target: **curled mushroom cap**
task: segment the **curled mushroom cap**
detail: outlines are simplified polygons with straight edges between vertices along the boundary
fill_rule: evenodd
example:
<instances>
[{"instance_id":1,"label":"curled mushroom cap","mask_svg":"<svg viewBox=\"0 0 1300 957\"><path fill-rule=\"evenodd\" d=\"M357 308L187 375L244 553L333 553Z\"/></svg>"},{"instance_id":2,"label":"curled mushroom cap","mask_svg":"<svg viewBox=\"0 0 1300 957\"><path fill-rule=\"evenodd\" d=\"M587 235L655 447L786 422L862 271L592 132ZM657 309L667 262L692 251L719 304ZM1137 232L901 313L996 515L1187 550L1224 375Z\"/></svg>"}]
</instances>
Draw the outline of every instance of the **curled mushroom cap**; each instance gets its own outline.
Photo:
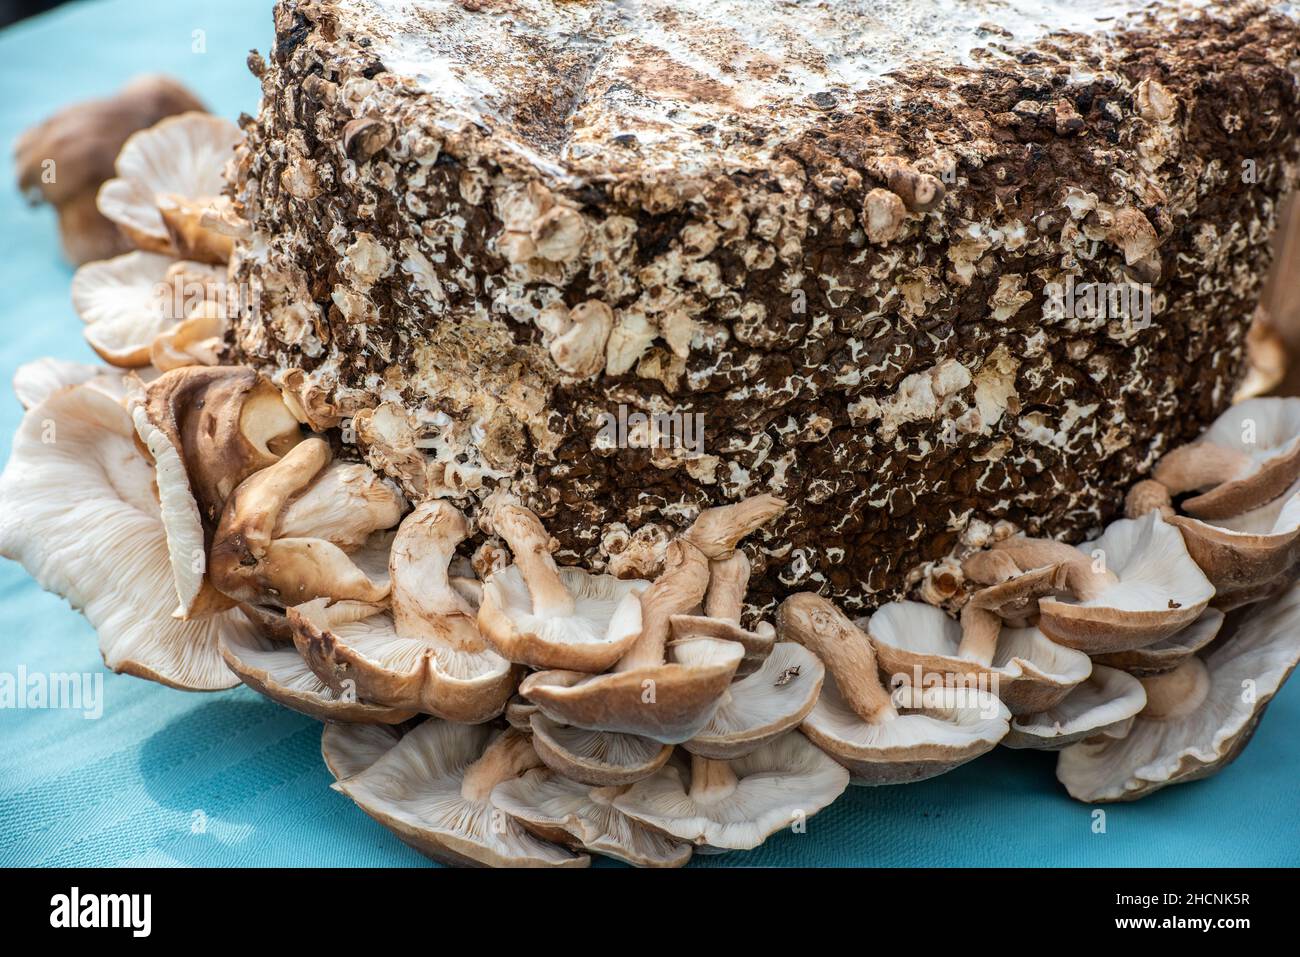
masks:
<instances>
[{"instance_id":1,"label":"curled mushroom cap","mask_svg":"<svg viewBox=\"0 0 1300 957\"><path fill-rule=\"evenodd\" d=\"M104 659L109 668L191 691L232 687L238 680L226 667L217 648L222 635L252 635L254 626L236 609L195 621L180 621L171 616L176 603L163 518L152 492L153 470L137 448L130 417L117 399L88 383L58 390L25 414L0 484L0 554L18 561L47 589L66 598L97 630Z\"/></svg>"},{"instance_id":2,"label":"curled mushroom cap","mask_svg":"<svg viewBox=\"0 0 1300 957\"><path fill-rule=\"evenodd\" d=\"M391 481L384 479L363 464L332 462L304 491L290 499L278 517L274 538L317 538L325 540L347 551L358 549L365 545L375 531L398 525L406 506L405 499Z\"/></svg>"},{"instance_id":3,"label":"curled mushroom cap","mask_svg":"<svg viewBox=\"0 0 1300 957\"><path fill-rule=\"evenodd\" d=\"M322 439L310 438L293 447L281 460L247 478L230 496L214 535L208 567L213 585L224 594L239 602L288 607L320 598L380 603L388 597L390 582L373 579L339 547L321 538L274 538L274 531L287 501L307 488L328 462L331 450Z\"/></svg>"},{"instance_id":4,"label":"curled mushroom cap","mask_svg":"<svg viewBox=\"0 0 1300 957\"><path fill-rule=\"evenodd\" d=\"M1179 515L1172 520L1182 533L1188 551L1216 589L1213 605L1226 611L1266 596L1293 577L1300 554L1300 482L1296 482L1283 496L1240 515L1211 522Z\"/></svg>"},{"instance_id":5,"label":"curled mushroom cap","mask_svg":"<svg viewBox=\"0 0 1300 957\"><path fill-rule=\"evenodd\" d=\"M456 547L468 536L466 518L447 501L435 500L417 507L402 523L393 542L389 562L392 611L333 621L323 601L308 602L287 611L296 645L314 672L333 689L351 681L359 697L394 707L437 715L451 720L475 723L500 715L515 686L515 668L490 648L478 632L472 594L458 588L448 572Z\"/></svg>"},{"instance_id":6,"label":"curled mushroom cap","mask_svg":"<svg viewBox=\"0 0 1300 957\"><path fill-rule=\"evenodd\" d=\"M724 690L719 704L708 724L682 746L689 752L716 759L732 759L751 752L798 726L812 710L818 700L825 674L824 666L812 652L795 642L776 642L758 670L734 681Z\"/></svg>"},{"instance_id":7,"label":"curled mushroom cap","mask_svg":"<svg viewBox=\"0 0 1300 957\"><path fill-rule=\"evenodd\" d=\"M614 799L615 808L647 826L692 845L726 850L747 850L759 846L768 836L784 828L799 825L838 798L849 783L849 774L796 731L770 742L744 756L731 761L717 761L693 754L689 775L685 780L678 767L670 764Z\"/></svg>"},{"instance_id":8,"label":"curled mushroom cap","mask_svg":"<svg viewBox=\"0 0 1300 957\"><path fill-rule=\"evenodd\" d=\"M1158 462L1152 476L1174 494L1196 490L1201 493L1182 502L1181 508L1189 514L1207 520L1227 518L1259 507L1282 495L1300 476L1300 398L1256 398L1233 404L1197 441L1172 451Z\"/></svg>"},{"instance_id":9,"label":"curled mushroom cap","mask_svg":"<svg viewBox=\"0 0 1300 957\"><path fill-rule=\"evenodd\" d=\"M627 791L627 786L595 787L569 780L549 769L533 769L516 778L497 785L492 794L493 803L538 837L554 843L595 852L640 867L680 867L688 862L692 853L691 845L676 841L646 827L617 809L612 802Z\"/></svg>"},{"instance_id":10,"label":"curled mushroom cap","mask_svg":"<svg viewBox=\"0 0 1300 957\"><path fill-rule=\"evenodd\" d=\"M870 618L866 626L883 671L890 674L924 674L983 676L996 686L996 693L1013 715L1049 710L1090 674L1092 665L1087 655L1052 642L1036 628L1002 629L995 624L995 647L988 664L962 656L963 628L939 609L923 603L906 601L884 604ZM920 685L920 678L913 678L912 683Z\"/></svg>"},{"instance_id":11,"label":"curled mushroom cap","mask_svg":"<svg viewBox=\"0 0 1300 957\"><path fill-rule=\"evenodd\" d=\"M641 631L641 608L639 597L649 583L638 581L624 581L608 575L594 575L577 568L558 569L550 555L550 538L535 515L521 506L507 503L492 510L491 528L508 543L516 563L491 575L485 583L478 619L483 635L509 660L535 668L596 672L604 671L621 658L636 641Z\"/></svg>"},{"instance_id":12,"label":"curled mushroom cap","mask_svg":"<svg viewBox=\"0 0 1300 957\"><path fill-rule=\"evenodd\" d=\"M212 262L223 262L229 255L231 240L197 224L205 208L216 200L224 188L223 170L242 134L236 125L212 115L190 112L170 117L128 138L116 160L116 177L105 182L98 192L98 208L105 217L114 222L138 249Z\"/></svg>"},{"instance_id":13,"label":"curled mushroom cap","mask_svg":"<svg viewBox=\"0 0 1300 957\"><path fill-rule=\"evenodd\" d=\"M1057 750L1095 736L1122 737L1128 732L1134 718L1146 705L1146 693L1138 679L1118 669L1096 664L1088 679L1070 691L1066 697L1050 708L1038 713L1019 715L1012 720L1010 732L1001 743L1007 747L1021 749Z\"/></svg>"},{"instance_id":14,"label":"curled mushroom cap","mask_svg":"<svg viewBox=\"0 0 1300 957\"><path fill-rule=\"evenodd\" d=\"M1280 597L1254 607L1233 633L1202 656L1189 658L1173 670L1141 679L1148 701L1124 738L1080 742L1060 752L1056 774L1073 798L1090 803L1133 800L1168 785L1203 778L1217 772L1233 760L1249 740L1266 706L1300 660L1300 587L1293 586Z\"/></svg>"},{"instance_id":15,"label":"curled mushroom cap","mask_svg":"<svg viewBox=\"0 0 1300 957\"><path fill-rule=\"evenodd\" d=\"M488 728L430 719L416 726L368 768L336 782L332 787L348 795L362 810L417 850L445 864L505 867L583 867L591 863L586 855L576 855L563 848L536 838L492 802L493 788L541 764L526 737L511 729L492 737Z\"/></svg>"},{"instance_id":16,"label":"curled mushroom cap","mask_svg":"<svg viewBox=\"0 0 1300 957\"><path fill-rule=\"evenodd\" d=\"M186 289L190 283L199 283L201 293L206 283L219 283L224 276L211 267L196 263L185 263L187 279L175 274L176 261L168 256L137 251L84 265L77 270L72 283L72 299L75 310L86 324L85 339L105 361L115 366L132 368L148 366L154 341L186 317L182 313L186 300L199 294Z\"/></svg>"},{"instance_id":17,"label":"curled mushroom cap","mask_svg":"<svg viewBox=\"0 0 1300 957\"><path fill-rule=\"evenodd\" d=\"M535 749L546 765L558 773L574 781L593 786L616 786L629 784L648 776L662 767L672 754L673 747L641 736L602 731L596 731L561 725L538 712L530 715L529 728Z\"/></svg>"},{"instance_id":18,"label":"curled mushroom cap","mask_svg":"<svg viewBox=\"0 0 1300 957\"><path fill-rule=\"evenodd\" d=\"M314 674L294 647L276 643L259 634L243 633L223 639L220 648L225 662L244 684L271 700L290 709L324 721L394 724L410 719L414 713L358 700L350 691L339 693L329 687Z\"/></svg>"},{"instance_id":19,"label":"curled mushroom cap","mask_svg":"<svg viewBox=\"0 0 1300 957\"><path fill-rule=\"evenodd\" d=\"M778 636L804 644L825 663L828 674L816 706L802 724L803 734L850 771L857 783L876 785L918 781L944 773L992 749L1008 732L1009 711L995 696L977 687L941 688L930 694L913 686L903 686L894 697L881 685L872 641L833 604L814 594L802 593L786 599L777 613Z\"/></svg>"},{"instance_id":20,"label":"curled mushroom cap","mask_svg":"<svg viewBox=\"0 0 1300 957\"><path fill-rule=\"evenodd\" d=\"M1192 559L1177 528L1163 520L1158 512L1151 512L1137 520L1121 519L1113 522L1097 540L1078 546L1078 552L1116 578L1113 584L1107 583L1092 596L1075 600L1046 596L1039 601L1039 628L1055 642L1093 655L1144 647L1166 639L1199 618L1214 595L1214 587Z\"/></svg>"},{"instance_id":21,"label":"curled mushroom cap","mask_svg":"<svg viewBox=\"0 0 1300 957\"><path fill-rule=\"evenodd\" d=\"M1170 637L1146 647L1094 656L1094 663L1121 669L1133 675L1143 676L1171 670L1207 646L1215 639L1224 623L1225 613L1212 607L1207 609L1193 623Z\"/></svg>"}]
</instances>

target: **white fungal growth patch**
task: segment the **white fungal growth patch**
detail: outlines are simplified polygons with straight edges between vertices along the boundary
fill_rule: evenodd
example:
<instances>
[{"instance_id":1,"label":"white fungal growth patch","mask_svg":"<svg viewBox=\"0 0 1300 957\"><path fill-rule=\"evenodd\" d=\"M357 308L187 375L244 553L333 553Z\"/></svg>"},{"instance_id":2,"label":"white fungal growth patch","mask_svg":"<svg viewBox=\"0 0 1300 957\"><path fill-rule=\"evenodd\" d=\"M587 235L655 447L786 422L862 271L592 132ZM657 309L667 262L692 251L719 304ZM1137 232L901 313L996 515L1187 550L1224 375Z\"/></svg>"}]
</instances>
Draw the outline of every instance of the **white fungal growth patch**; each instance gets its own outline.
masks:
<instances>
[{"instance_id":1,"label":"white fungal growth patch","mask_svg":"<svg viewBox=\"0 0 1300 957\"><path fill-rule=\"evenodd\" d=\"M893 395L882 400L867 396L848 406L849 418L855 425L879 421L879 433L884 441L891 441L897 434L901 426L913 422L937 419L945 399L955 395L971 383L970 371L956 359L948 359L923 372L910 375L904 378Z\"/></svg>"}]
</instances>

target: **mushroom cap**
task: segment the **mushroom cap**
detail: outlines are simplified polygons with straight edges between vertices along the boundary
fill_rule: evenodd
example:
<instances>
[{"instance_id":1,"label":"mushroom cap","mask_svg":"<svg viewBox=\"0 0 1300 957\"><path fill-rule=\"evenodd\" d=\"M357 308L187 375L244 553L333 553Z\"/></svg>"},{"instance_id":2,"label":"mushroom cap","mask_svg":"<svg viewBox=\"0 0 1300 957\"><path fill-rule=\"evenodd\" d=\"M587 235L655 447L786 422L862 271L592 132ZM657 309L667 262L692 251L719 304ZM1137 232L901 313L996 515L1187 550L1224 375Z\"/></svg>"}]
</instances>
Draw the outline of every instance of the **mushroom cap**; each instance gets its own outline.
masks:
<instances>
[{"instance_id":1,"label":"mushroom cap","mask_svg":"<svg viewBox=\"0 0 1300 957\"><path fill-rule=\"evenodd\" d=\"M648 776L663 766L672 754L673 747L640 736L610 732L593 731L558 724L541 713L533 713L530 718L530 729L535 749L546 765L559 774L578 782L593 786L612 786L630 784Z\"/></svg>"},{"instance_id":2,"label":"mushroom cap","mask_svg":"<svg viewBox=\"0 0 1300 957\"><path fill-rule=\"evenodd\" d=\"M1231 761L1246 744L1266 706L1300 659L1300 587L1292 586L1282 596L1253 608L1235 632L1199 658L1186 660L1179 670L1199 670L1205 698L1199 704L1167 717L1154 716L1151 705L1136 717L1127 736L1122 739L1077 743L1060 752L1056 775L1073 798L1090 803L1133 800L1171 784L1208 777Z\"/></svg>"},{"instance_id":3,"label":"mushroom cap","mask_svg":"<svg viewBox=\"0 0 1300 957\"><path fill-rule=\"evenodd\" d=\"M350 615L332 616L325 599L318 599L287 609L296 647L312 671L334 690L342 690L344 681L353 681L357 697L396 708L412 710L466 723L481 723L501 714L515 686L515 668L479 640L476 632L463 635L464 641L441 640L436 637L404 637L398 634L392 616L387 611L356 618ZM466 620L466 629L473 630L473 622Z\"/></svg>"},{"instance_id":4,"label":"mushroom cap","mask_svg":"<svg viewBox=\"0 0 1300 957\"><path fill-rule=\"evenodd\" d=\"M1255 398L1233 404L1206 430L1194 446L1204 443L1243 454L1249 459L1249 465L1231 478L1196 496L1185 500L1180 507L1187 513L1202 519L1220 519L1237 515L1265 504L1283 494L1300 476L1300 398ZM1155 478L1160 480L1159 467Z\"/></svg>"},{"instance_id":5,"label":"mushroom cap","mask_svg":"<svg viewBox=\"0 0 1300 957\"><path fill-rule=\"evenodd\" d=\"M275 642L290 643L294 640L292 628L283 609L243 602L237 605L256 626L261 636Z\"/></svg>"},{"instance_id":6,"label":"mushroom cap","mask_svg":"<svg viewBox=\"0 0 1300 957\"><path fill-rule=\"evenodd\" d=\"M595 788L568 779L547 768L538 768L498 785L492 792L493 803L540 838L555 843L579 847L640 867L680 867L690 861L692 846L676 841L645 827L616 808L613 802L620 792L620 788Z\"/></svg>"},{"instance_id":7,"label":"mushroom cap","mask_svg":"<svg viewBox=\"0 0 1300 957\"><path fill-rule=\"evenodd\" d=\"M849 774L797 732L791 732L727 764L736 780L733 788L692 794L691 781L672 763L615 798L613 806L637 821L674 838L696 845L729 850L747 850L759 846L769 835L810 817L834 801L848 786Z\"/></svg>"},{"instance_id":8,"label":"mushroom cap","mask_svg":"<svg viewBox=\"0 0 1300 957\"><path fill-rule=\"evenodd\" d=\"M796 642L785 641L774 643L772 650L757 671L732 682L724 692L720 703L706 727L682 746L688 751L709 758L724 760L740 757L777 738L799 725L816 704L825 675L825 668L817 656Z\"/></svg>"},{"instance_id":9,"label":"mushroom cap","mask_svg":"<svg viewBox=\"0 0 1300 957\"><path fill-rule=\"evenodd\" d=\"M1110 524L1099 539L1077 547L1091 562L1093 553L1103 555L1107 570L1118 577L1118 582L1105 588L1098 596L1084 601L1051 597L1039 599L1039 628L1055 642L1093 655L1144 647L1164 640L1197 619L1214 596L1214 587L1192 559L1176 526L1166 523L1158 512L1151 512L1136 520L1120 519Z\"/></svg>"},{"instance_id":10,"label":"mushroom cap","mask_svg":"<svg viewBox=\"0 0 1300 957\"><path fill-rule=\"evenodd\" d=\"M300 713L325 721L394 724L413 718L414 711L395 709L358 700L352 695L341 695L326 685L311 670L293 647L275 643L261 635L245 633L223 639L220 646L225 662L244 684L273 701Z\"/></svg>"},{"instance_id":11,"label":"mushroom cap","mask_svg":"<svg viewBox=\"0 0 1300 957\"><path fill-rule=\"evenodd\" d=\"M1052 708L1040 713L1017 716L1012 720L1010 732L1001 743L1006 747L1020 749L1058 750L1096 735L1120 737L1127 733L1135 716L1146 704L1146 693L1139 681L1121 670L1095 664L1092 674Z\"/></svg>"},{"instance_id":12,"label":"mushroom cap","mask_svg":"<svg viewBox=\"0 0 1300 957\"><path fill-rule=\"evenodd\" d=\"M558 670L531 673L520 685L519 692L555 722L591 730L617 732L647 737L665 744L679 744L695 736L709 723L743 656L743 647L733 642L699 639L671 649L675 660L657 667L639 668L598 675Z\"/></svg>"},{"instance_id":13,"label":"mushroom cap","mask_svg":"<svg viewBox=\"0 0 1300 957\"><path fill-rule=\"evenodd\" d=\"M1136 676L1142 676L1170 670L1209 644L1218 634L1225 620L1225 613L1216 608L1212 607L1206 609L1199 618L1190 625L1170 637L1143 648L1098 655L1093 659L1094 665L1104 665L1122 670Z\"/></svg>"},{"instance_id":14,"label":"mushroom cap","mask_svg":"<svg viewBox=\"0 0 1300 957\"><path fill-rule=\"evenodd\" d=\"M20 365L14 374L13 385L15 394L24 410L29 409L43 401L55 392L65 387L99 380L101 385L119 397L126 395L121 373L116 368L55 358L45 357Z\"/></svg>"},{"instance_id":15,"label":"mushroom cap","mask_svg":"<svg viewBox=\"0 0 1300 957\"><path fill-rule=\"evenodd\" d=\"M166 118L149 128L130 135L116 159L116 177L105 182L99 190L97 205L102 215L114 222L139 249L171 254L179 253L160 206L160 200L173 196L195 201L216 199L224 190L224 167L243 135L237 126L224 119L203 113L189 112Z\"/></svg>"},{"instance_id":16,"label":"mushroom cap","mask_svg":"<svg viewBox=\"0 0 1300 957\"><path fill-rule=\"evenodd\" d=\"M333 787L350 797L365 813L395 833L402 841L436 860L453 865L508 867L581 867L589 865L589 858L537 839L489 800L468 798L461 792L467 769L480 758L492 735L487 727L430 719L414 727L368 768L336 782Z\"/></svg>"},{"instance_id":17,"label":"mushroom cap","mask_svg":"<svg viewBox=\"0 0 1300 957\"><path fill-rule=\"evenodd\" d=\"M1010 714L1006 707L989 692L969 689L896 689L895 697L901 705L898 716L871 724L862 720L847 703L833 676L827 673L818 702L800 727L810 740L851 772L854 783L873 786L916 782L940 775L989 751L1007 735ZM905 707L913 703L920 706L914 709Z\"/></svg>"},{"instance_id":18,"label":"mushroom cap","mask_svg":"<svg viewBox=\"0 0 1300 957\"><path fill-rule=\"evenodd\" d=\"M768 621L759 622L753 631L745 628L737 622L705 615L682 615L669 616L669 623L672 636L671 644L703 637L712 638L740 643L744 649L744 656L737 670L737 676L742 677L756 671L771 652L776 641L776 630Z\"/></svg>"},{"instance_id":19,"label":"mushroom cap","mask_svg":"<svg viewBox=\"0 0 1300 957\"><path fill-rule=\"evenodd\" d=\"M504 717L509 725L524 733L532 734L531 721L532 715L538 712L537 706L517 694L508 700L504 713Z\"/></svg>"},{"instance_id":20,"label":"mushroom cap","mask_svg":"<svg viewBox=\"0 0 1300 957\"><path fill-rule=\"evenodd\" d=\"M359 463L330 462L308 488L289 500L277 518L274 538L319 538L348 551L363 547L374 532L398 525L406 506L405 499L391 482L382 478L367 466Z\"/></svg>"},{"instance_id":21,"label":"mushroom cap","mask_svg":"<svg viewBox=\"0 0 1300 957\"><path fill-rule=\"evenodd\" d=\"M570 670L597 673L610 668L635 643L641 632L641 607L639 596L649 583L637 580L621 580L608 575L596 575L577 568L559 568L560 579L574 600L575 609L573 615L533 614L533 601L518 565L511 565L490 575L483 587L483 599L479 611L479 626L483 634L506 659L538 669Z\"/></svg>"},{"instance_id":22,"label":"mushroom cap","mask_svg":"<svg viewBox=\"0 0 1300 957\"><path fill-rule=\"evenodd\" d=\"M325 722L322 732L321 747L322 756L329 771L336 781L351 777L370 767L396 744L409 728L403 724L366 724L342 722Z\"/></svg>"},{"instance_id":23,"label":"mushroom cap","mask_svg":"<svg viewBox=\"0 0 1300 957\"><path fill-rule=\"evenodd\" d=\"M962 636L961 625L937 608L920 602L904 601L882 605L867 621L866 627L875 648L882 672L909 675L919 668L922 674L948 674L989 677L992 690L1014 715L1044 711L1054 706L1090 675L1092 664L1087 655L1049 640L1038 628L1003 628L998 637L991 668L960 657L958 651Z\"/></svg>"},{"instance_id":24,"label":"mushroom cap","mask_svg":"<svg viewBox=\"0 0 1300 957\"><path fill-rule=\"evenodd\" d=\"M142 367L149 365L151 346L156 339L185 317L175 314L168 274L176 261L169 256L137 251L81 266L74 275L71 289L73 306L86 325L85 339L104 361L119 367Z\"/></svg>"},{"instance_id":25,"label":"mushroom cap","mask_svg":"<svg viewBox=\"0 0 1300 957\"><path fill-rule=\"evenodd\" d=\"M254 634L254 626L236 609L195 621L174 619L175 595L163 521L152 491L153 469L137 449L131 419L119 402L90 384L58 390L25 414L0 483L0 554L20 562L44 588L62 596L83 613L99 634L101 652L108 668L187 690L218 690L239 683L222 661L217 644L223 635Z\"/></svg>"},{"instance_id":26,"label":"mushroom cap","mask_svg":"<svg viewBox=\"0 0 1300 957\"><path fill-rule=\"evenodd\" d=\"M1182 533L1189 553L1217 589L1213 604L1224 610L1230 610L1269 590L1267 586L1291 574L1300 555L1300 481L1283 495L1264 505L1233 517L1210 522L1179 515L1172 520Z\"/></svg>"}]
</instances>

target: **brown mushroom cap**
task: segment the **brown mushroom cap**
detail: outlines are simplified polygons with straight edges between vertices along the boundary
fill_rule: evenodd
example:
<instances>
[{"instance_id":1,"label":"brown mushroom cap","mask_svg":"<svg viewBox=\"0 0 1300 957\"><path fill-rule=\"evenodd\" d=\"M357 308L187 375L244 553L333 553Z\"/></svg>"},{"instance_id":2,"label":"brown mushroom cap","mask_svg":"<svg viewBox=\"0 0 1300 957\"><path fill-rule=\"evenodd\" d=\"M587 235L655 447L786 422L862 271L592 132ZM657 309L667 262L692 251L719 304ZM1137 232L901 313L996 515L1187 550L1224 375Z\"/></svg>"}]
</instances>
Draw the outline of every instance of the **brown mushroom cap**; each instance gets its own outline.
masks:
<instances>
[{"instance_id":1,"label":"brown mushroom cap","mask_svg":"<svg viewBox=\"0 0 1300 957\"><path fill-rule=\"evenodd\" d=\"M613 786L629 784L648 776L662 767L672 754L673 747L640 736L582 729L558 724L539 712L531 715L529 728L536 751L548 767L574 781L593 786Z\"/></svg>"},{"instance_id":2,"label":"brown mushroom cap","mask_svg":"<svg viewBox=\"0 0 1300 957\"><path fill-rule=\"evenodd\" d=\"M1010 715L1005 706L989 692L968 687L928 690L905 685L891 696L880 683L872 641L833 604L810 592L787 597L777 613L778 635L805 644L825 663L827 674L817 704L802 724L803 734L852 773L856 782L874 785L913 782L941 774L992 749L1006 735Z\"/></svg>"},{"instance_id":3,"label":"brown mushroom cap","mask_svg":"<svg viewBox=\"0 0 1300 957\"><path fill-rule=\"evenodd\" d=\"M68 599L97 630L105 663L114 671L141 676L184 690L212 690L231 687L238 682L219 656L218 643L222 636L253 632L253 626L237 609L190 622L174 618L175 598L162 514L152 492L153 469L137 448L130 417L118 400L88 382L55 392L25 414L0 483L0 554L18 561L47 589Z\"/></svg>"},{"instance_id":4,"label":"brown mushroom cap","mask_svg":"<svg viewBox=\"0 0 1300 957\"><path fill-rule=\"evenodd\" d=\"M590 859L535 838L491 801L494 787L541 763L526 738L512 729L493 737L486 727L429 719L412 729L370 767L336 782L333 787L352 798L364 812L396 834L404 842L436 860L453 865L508 867L585 867Z\"/></svg>"},{"instance_id":5,"label":"brown mushroom cap","mask_svg":"<svg viewBox=\"0 0 1300 957\"><path fill-rule=\"evenodd\" d=\"M1300 660L1300 587L1292 586L1280 598L1254 606L1235 632L1202 656L1189 658L1173 670L1142 679L1149 701L1124 738L1081 742L1061 751L1056 774L1073 798L1090 803L1133 800L1171 784L1199 779L1217 772L1233 760L1249 740L1266 706Z\"/></svg>"},{"instance_id":6,"label":"brown mushroom cap","mask_svg":"<svg viewBox=\"0 0 1300 957\"><path fill-rule=\"evenodd\" d=\"M222 640L220 647L225 662L244 684L273 701L300 713L325 721L392 724L404 721L414 716L415 712L399 710L358 700L351 694L340 694L330 688L315 675L294 648L275 643L258 634L242 633Z\"/></svg>"},{"instance_id":7,"label":"brown mushroom cap","mask_svg":"<svg viewBox=\"0 0 1300 957\"><path fill-rule=\"evenodd\" d=\"M1218 634L1225 620L1224 612L1212 607L1207 609L1195 622L1168 638L1143 648L1094 656L1093 663L1120 669L1139 677L1170 670L1208 645Z\"/></svg>"},{"instance_id":8,"label":"brown mushroom cap","mask_svg":"<svg viewBox=\"0 0 1300 957\"><path fill-rule=\"evenodd\" d=\"M1146 704L1146 693L1138 680L1122 671L1096 664L1089 678L1073 689L1066 697L1051 708L1039 713L1019 715L1012 720L1010 732L1000 744L1015 749L1057 750L1095 736L1121 737L1128 732L1134 718Z\"/></svg>"},{"instance_id":9,"label":"brown mushroom cap","mask_svg":"<svg viewBox=\"0 0 1300 957\"><path fill-rule=\"evenodd\" d=\"M1203 493L1182 502L1182 510L1200 519L1213 520L1227 518L1263 506L1284 493L1300 476L1300 398L1255 398L1233 404L1195 442L1171 452L1158 462L1152 476L1175 493L1198 490Z\"/></svg>"},{"instance_id":10,"label":"brown mushroom cap","mask_svg":"<svg viewBox=\"0 0 1300 957\"><path fill-rule=\"evenodd\" d=\"M1214 595L1214 587L1191 558L1177 528L1165 522L1156 511L1136 520L1122 519L1112 522L1099 539L1079 546L1078 551L1090 561L1104 562L1105 569L1119 580L1101 589L1097 595L1081 600L1041 597L1039 628L1055 642L1093 655L1144 647L1166 639L1199 618Z\"/></svg>"},{"instance_id":11,"label":"brown mushroom cap","mask_svg":"<svg viewBox=\"0 0 1300 957\"><path fill-rule=\"evenodd\" d=\"M1282 496L1263 506L1233 517L1210 522L1182 516L1172 519L1182 533L1189 553L1217 589L1213 605L1226 611L1269 595L1272 584L1283 585L1293 575L1300 557L1300 483L1296 483Z\"/></svg>"},{"instance_id":12,"label":"brown mushroom cap","mask_svg":"<svg viewBox=\"0 0 1300 957\"><path fill-rule=\"evenodd\" d=\"M709 723L683 746L687 751L713 759L728 760L742 756L796 728L813 709L820 693L825 673L823 663L811 652L796 642L777 642L758 670L732 682L723 693L722 698Z\"/></svg>"},{"instance_id":13,"label":"brown mushroom cap","mask_svg":"<svg viewBox=\"0 0 1300 957\"><path fill-rule=\"evenodd\" d=\"M1036 628L1002 629L997 637L991 663L987 665L961 657L962 627L938 609L926 604L908 601L884 604L867 620L866 629L874 645L881 670L887 673L911 676L915 674L962 675L976 680L982 676L1014 716L1048 710L1063 699L1092 672L1089 656L1051 641Z\"/></svg>"},{"instance_id":14,"label":"brown mushroom cap","mask_svg":"<svg viewBox=\"0 0 1300 957\"><path fill-rule=\"evenodd\" d=\"M735 760L721 763L693 754L690 775L685 779L677 766L670 764L614 799L614 807L646 826L693 845L728 850L747 850L759 846L770 834L802 822L833 802L849 784L849 774L797 732L791 732Z\"/></svg>"},{"instance_id":15,"label":"brown mushroom cap","mask_svg":"<svg viewBox=\"0 0 1300 957\"><path fill-rule=\"evenodd\" d=\"M498 784L492 793L493 802L532 833L544 840L601 854L638 867L681 867L690 860L692 847L647 828L618 810L612 801L626 791L626 786L594 787L567 779L547 768L528 770L520 777Z\"/></svg>"},{"instance_id":16,"label":"brown mushroom cap","mask_svg":"<svg viewBox=\"0 0 1300 957\"><path fill-rule=\"evenodd\" d=\"M308 602L289 611L295 643L310 666L329 686L350 678L361 697L396 707L407 708L473 724L500 715L514 689L517 671L488 645L475 626L474 589L460 590L448 572L457 547L469 535L466 518L445 500L433 500L420 505L407 516L394 539L389 558L392 612L332 621L322 602Z\"/></svg>"}]
</instances>

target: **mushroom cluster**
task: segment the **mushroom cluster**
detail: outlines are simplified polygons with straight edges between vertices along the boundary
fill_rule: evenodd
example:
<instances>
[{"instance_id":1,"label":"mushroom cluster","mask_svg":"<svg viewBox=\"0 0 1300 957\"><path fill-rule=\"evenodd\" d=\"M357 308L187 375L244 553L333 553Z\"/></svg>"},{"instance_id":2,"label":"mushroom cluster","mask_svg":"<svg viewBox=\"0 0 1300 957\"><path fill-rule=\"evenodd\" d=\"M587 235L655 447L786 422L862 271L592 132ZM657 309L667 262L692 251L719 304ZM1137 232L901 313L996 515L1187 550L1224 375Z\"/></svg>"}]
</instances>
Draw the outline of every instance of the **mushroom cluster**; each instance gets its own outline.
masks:
<instances>
[{"instance_id":1,"label":"mushroom cluster","mask_svg":"<svg viewBox=\"0 0 1300 957\"><path fill-rule=\"evenodd\" d=\"M190 112L129 138L99 205L138 249L78 271L72 293L103 366L40 359L20 369L13 385L26 412L0 483L0 551L81 610L96 628L107 666L178 688L211 691L242 683L275 702L326 722L321 747L338 789L404 841L442 862L496 866L585 866L596 853L641 866L680 867L696 852L750 850L780 830L798 831L849 786L910 783L948 772L998 746L1059 751L1057 774L1071 795L1086 802L1124 800L1213 773L1237 755L1300 655L1300 399L1248 399L1231 408L1197 443L1171 451L1127 497L1124 516L1081 545L1007 534L945 562L945 587L920 589L927 602L892 602L857 623L817 593L789 595L768 622L745 602L754 556L741 543L787 508L772 494L699 511L637 579L556 564L557 543L509 483L409 503L397 485L357 460L332 421L312 417L290 379L275 383L250 367L226 365L225 256L240 218L218 198L222 167L239 134L221 120ZM196 286L199 300L184 315L160 307L179 283Z\"/></svg>"}]
</instances>

